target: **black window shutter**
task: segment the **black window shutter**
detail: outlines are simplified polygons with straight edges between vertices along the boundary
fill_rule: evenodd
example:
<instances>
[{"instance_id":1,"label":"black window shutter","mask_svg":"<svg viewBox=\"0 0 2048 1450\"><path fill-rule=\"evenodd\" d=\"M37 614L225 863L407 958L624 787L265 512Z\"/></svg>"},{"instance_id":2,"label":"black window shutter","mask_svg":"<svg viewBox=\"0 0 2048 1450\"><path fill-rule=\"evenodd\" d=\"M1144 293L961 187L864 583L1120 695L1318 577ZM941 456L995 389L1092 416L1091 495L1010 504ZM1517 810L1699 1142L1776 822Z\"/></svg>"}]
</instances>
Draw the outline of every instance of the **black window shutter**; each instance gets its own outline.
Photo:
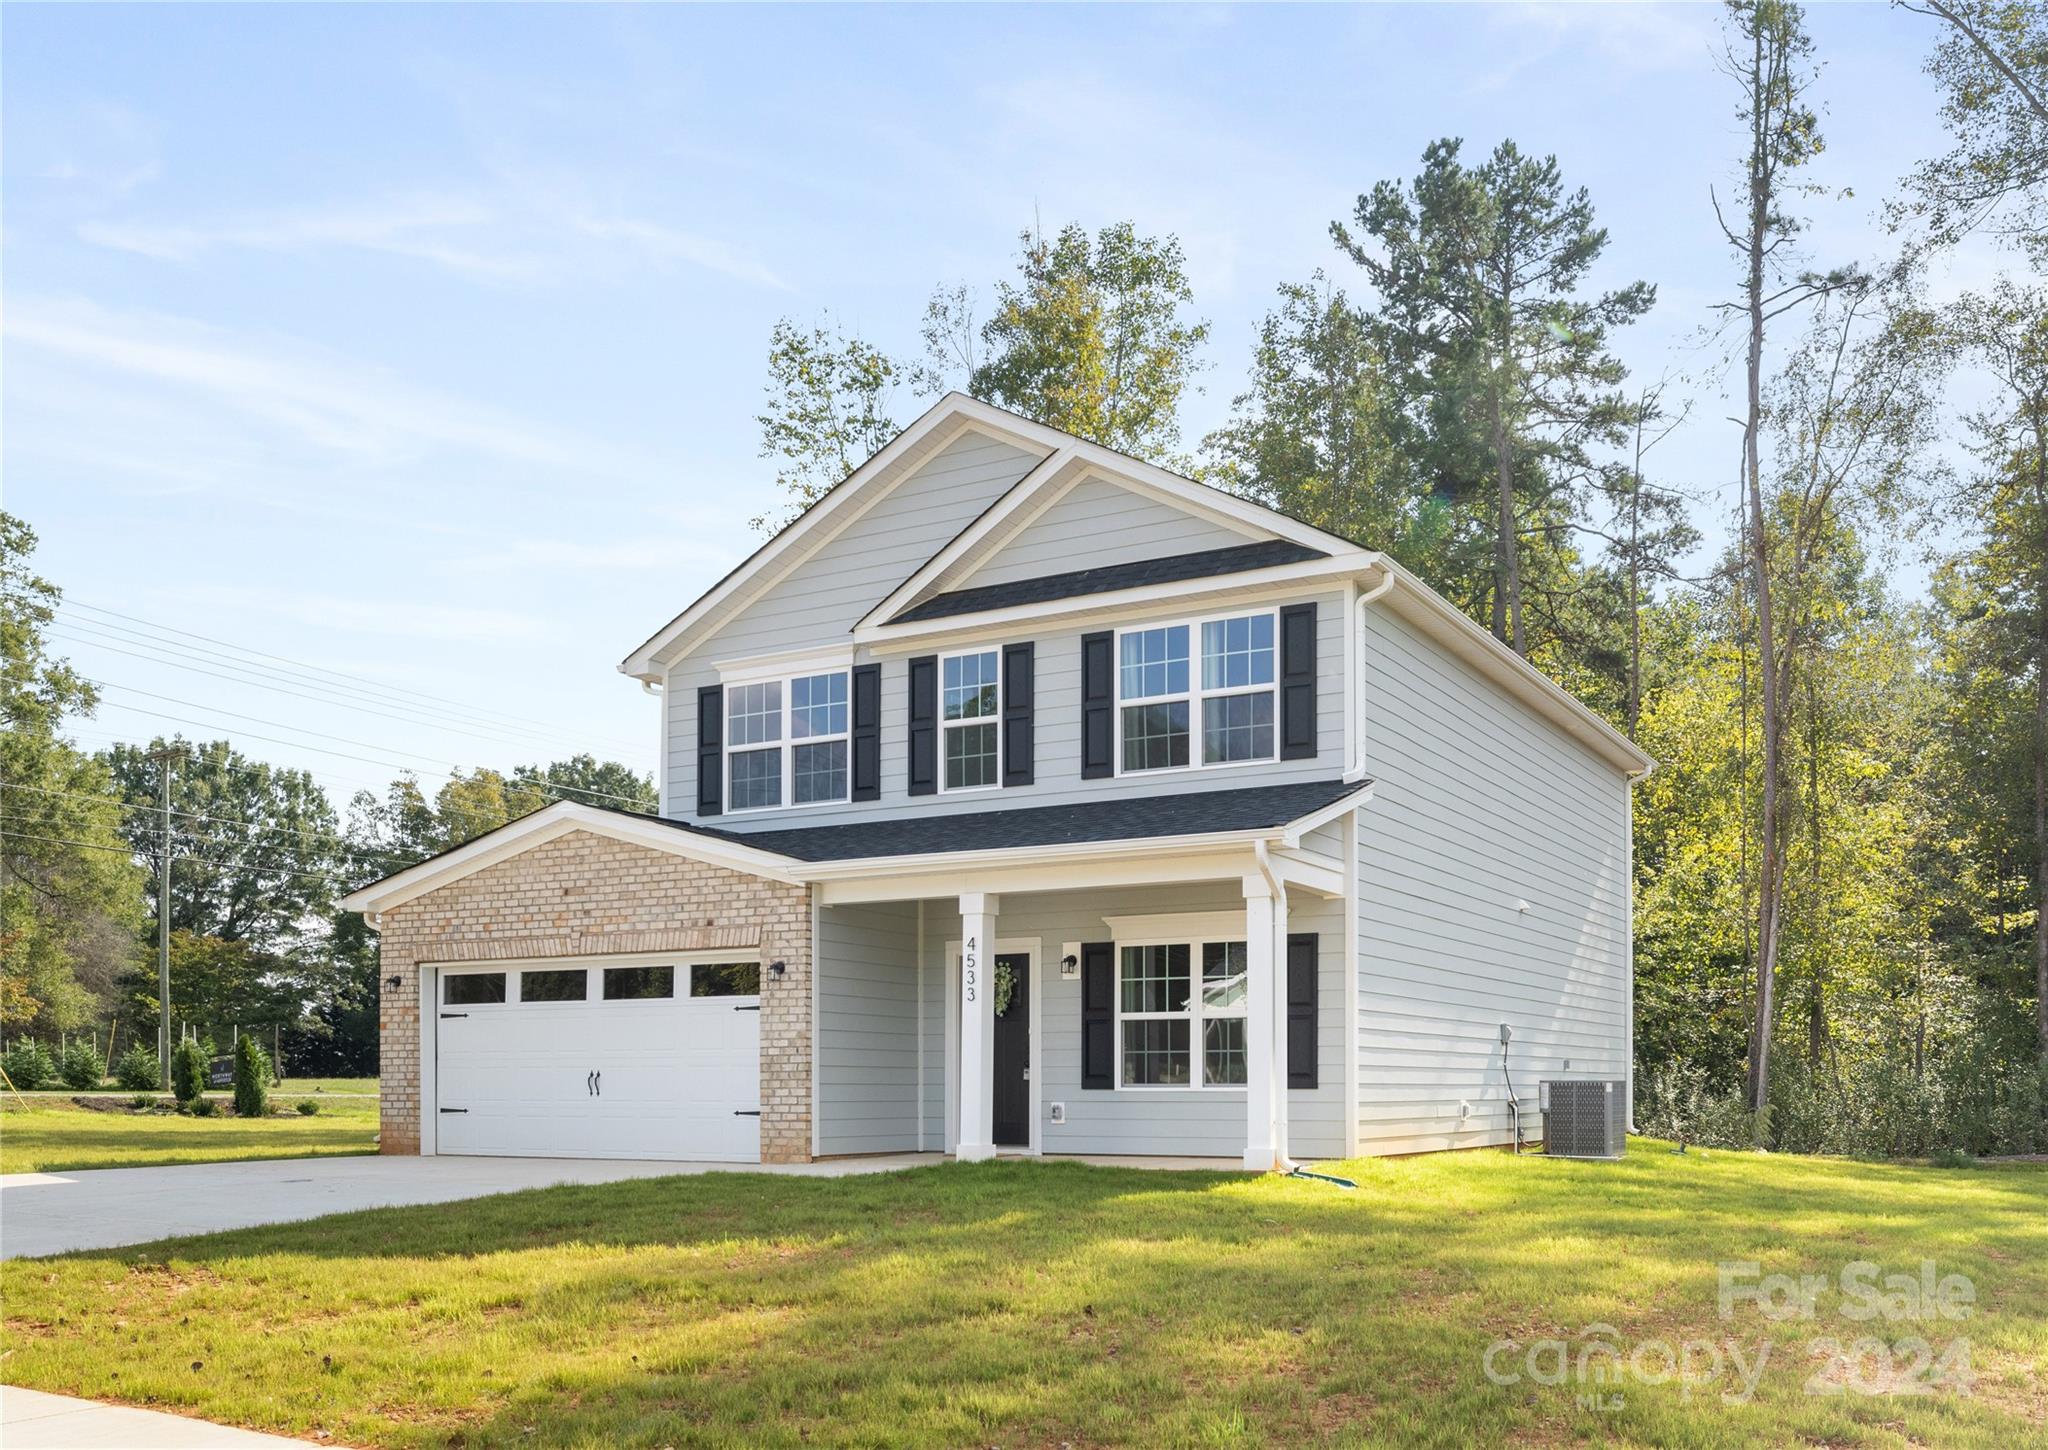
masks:
<instances>
[{"instance_id":1,"label":"black window shutter","mask_svg":"<svg viewBox=\"0 0 2048 1450\"><path fill-rule=\"evenodd\" d=\"M1002 655L1001 783L1004 787L1027 786L1033 784L1035 757L1034 718L1034 645L1030 641L1003 646Z\"/></svg>"},{"instance_id":2,"label":"black window shutter","mask_svg":"<svg viewBox=\"0 0 2048 1450\"><path fill-rule=\"evenodd\" d=\"M875 663L855 667L851 674L851 800L872 801L881 798L880 756L881 664Z\"/></svg>"},{"instance_id":3,"label":"black window shutter","mask_svg":"<svg viewBox=\"0 0 2048 1450\"><path fill-rule=\"evenodd\" d=\"M1084 943L1081 948L1082 976L1082 1089L1113 1089L1115 1085L1114 1003L1115 999L1114 947L1110 942Z\"/></svg>"},{"instance_id":4,"label":"black window shutter","mask_svg":"<svg viewBox=\"0 0 2048 1450\"><path fill-rule=\"evenodd\" d=\"M722 734L724 707L722 685L700 686L698 693L697 768L697 816L714 816L722 813Z\"/></svg>"},{"instance_id":5,"label":"black window shutter","mask_svg":"<svg viewBox=\"0 0 2048 1450\"><path fill-rule=\"evenodd\" d=\"M1082 636L1082 779L1109 777L1114 774L1114 632L1104 631Z\"/></svg>"},{"instance_id":6,"label":"black window shutter","mask_svg":"<svg viewBox=\"0 0 2048 1450\"><path fill-rule=\"evenodd\" d=\"M1314 758L1317 753L1316 686L1316 604L1312 603L1286 606L1280 611L1281 733L1281 759Z\"/></svg>"},{"instance_id":7,"label":"black window shutter","mask_svg":"<svg viewBox=\"0 0 2048 1450\"><path fill-rule=\"evenodd\" d=\"M1316 1088L1318 1075L1317 1050L1319 966L1319 934L1312 933L1290 933L1287 939L1287 1085L1291 1088Z\"/></svg>"},{"instance_id":8,"label":"black window shutter","mask_svg":"<svg viewBox=\"0 0 2048 1450\"><path fill-rule=\"evenodd\" d=\"M938 726L937 717L937 655L914 657L909 662L909 734L908 793L913 796L936 793L937 787Z\"/></svg>"}]
</instances>

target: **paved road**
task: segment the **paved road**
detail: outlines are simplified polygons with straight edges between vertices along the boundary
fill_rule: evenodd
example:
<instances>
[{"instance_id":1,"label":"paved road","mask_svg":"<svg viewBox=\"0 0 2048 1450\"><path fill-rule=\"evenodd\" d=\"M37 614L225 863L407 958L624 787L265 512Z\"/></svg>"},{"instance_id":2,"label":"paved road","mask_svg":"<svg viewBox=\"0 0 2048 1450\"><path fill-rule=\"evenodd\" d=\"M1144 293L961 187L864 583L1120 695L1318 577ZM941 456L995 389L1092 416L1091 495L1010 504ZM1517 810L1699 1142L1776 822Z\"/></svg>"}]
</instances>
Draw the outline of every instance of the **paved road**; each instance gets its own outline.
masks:
<instances>
[{"instance_id":1,"label":"paved road","mask_svg":"<svg viewBox=\"0 0 2048 1450\"><path fill-rule=\"evenodd\" d=\"M0 1258L32 1257L76 1250L111 1248L169 1237L313 1218L332 1213L379 1207L447 1202L564 1183L587 1184L716 1171L742 1171L828 1177L877 1172L941 1161L939 1154L907 1154L794 1165L740 1166L697 1162L460 1157L373 1156L254 1161L0 1176Z\"/></svg>"},{"instance_id":2,"label":"paved road","mask_svg":"<svg viewBox=\"0 0 2048 1450\"><path fill-rule=\"evenodd\" d=\"M17 1388L0 1388L0 1438L9 1450L286 1450L314 1443L235 1429L181 1416L111 1405Z\"/></svg>"}]
</instances>

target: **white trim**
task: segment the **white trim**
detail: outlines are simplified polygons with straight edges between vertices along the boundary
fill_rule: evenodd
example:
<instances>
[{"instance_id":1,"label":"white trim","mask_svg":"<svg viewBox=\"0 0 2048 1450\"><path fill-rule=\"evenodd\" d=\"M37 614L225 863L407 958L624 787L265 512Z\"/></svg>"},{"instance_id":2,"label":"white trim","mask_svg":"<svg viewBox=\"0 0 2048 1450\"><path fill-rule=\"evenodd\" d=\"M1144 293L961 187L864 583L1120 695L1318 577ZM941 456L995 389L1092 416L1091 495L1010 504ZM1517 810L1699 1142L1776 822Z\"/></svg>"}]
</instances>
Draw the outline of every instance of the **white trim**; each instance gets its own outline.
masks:
<instances>
[{"instance_id":1,"label":"white trim","mask_svg":"<svg viewBox=\"0 0 2048 1450\"><path fill-rule=\"evenodd\" d=\"M1112 759L1114 779L1129 776L1162 776L1278 763L1281 743L1280 666L1281 651L1279 610L1267 608L1137 622L1114 629L1112 643L1115 678ZM1203 650L1201 635L1206 626L1264 617L1272 620L1272 679L1263 685L1209 688L1202 683ZM1211 699L1254 696L1264 692L1272 699L1272 751L1268 756L1211 762L1203 759L1206 703ZM1122 644L1126 635L1179 629L1188 631L1187 686L1184 691L1142 696L1127 700L1123 694ZM1181 703L1188 705L1188 762L1182 766L1127 768L1124 762L1124 711L1130 707Z\"/></svg>"},{"instance_id":2,"label":"white trim","mask_svg":"<svg viewBox=\"0 0 2048 1450\"><path fill-rule=\"evenodd\" d=\"M1377 785L1367 782L1359 785L1353 791L1330 804L1297 818L1281 828L1280 841L1283 848L1290 850L1299 850L1303 838L1330 821L1357 810L1374 800Z\"/></svg>"},{"instance_id":3,"label":"white trim","mask_svg":"<svg viewBox=\"0 0 2048 1450\"><path fill-rule=\"evenodd\" d=\"M1002 651L1000 647L967 648L937 655L936 662L938 702L937 717L937 793L941 795L968 795L998 791L1002 788L1003 770L1002 747ZM948 721L945 711L946 700L945 665L951 660L989 656L994 658L995 708L991 714ZM946 743L948 730L985 726L994 728L996 741L995 779L985 785L952 787L946 781Z\"/></svg>"},{"instance_id":4,"label":"white trim","mask_svg":"<svg viewBox=\"0 0 2048 1450\"><path fill-rule=\"evenodd\" d=\"M638 817L568 801L559 801L463 845L349 894L340 902L344 909L373 914L394 908L449 883L578 830L790 884L802 884L804 879L793 869L797 864L785 856Z\"/></svg>"},{"instance_id":5,"label":"white trim","mask_svg":"<svg viewBox=\"0 0 2048 1450\"><path fill-rule=\"evenodd\" d=\"M1080 482L1083 472L1063 479L1062 474L1075 467L1079 458L1070 444L1048 454L978 517L858 620L855 629L871 623L883 623L927 594L945 591L939 586L951 584L947 573L1006 522L1015 523L1004 539L1026 527Z\"/></svg>"},{"instance_id":6,"label":"white trim","mask_svg":"<svg viewBox=\"0 0 2048 1450\"><path fill-rule=\"evenodd\" d=\"M1097 617L1114 617L1150 604L1174 604L1181 610L1204 608L1203 600L1240 600L1236 607L1251 611L1267 598L1276 601L1300 595L1306 587L1350 579L1380 556L1353 557L1309 560L1220 575L1099 592L921 621L856 627L854 642L878 652L912 652L946 638L973 639L985 634L1015 633L1019 627L1078 622Z\"/></svg>"},{"instance_id":7,"label":"white trim","mask_svg":"<svg viewBox=\"0 0 2048 1450\"><path fill-rule=\"evenodd\" d=\"M986 404L971 410L961 406L971 401L950 392L689 606L619 663L619 672L645 679L659 664L671 668L699 642L685 639L720 609L744 593L762 591L789 574L909 476L910 468L882 480L881 476L922 446L921 458L937 454L968 429ZM998 433L1000 441L1010 442L1014 427L977 430ZM669 652L681 640L684 647Z\"/></svg>"},{"instance_id":8,"label":"white trim","mask_svg":"<svg viewBox=\"0 0 2048 1450\"><path fill-rule=\"evenodd\" d=\"M643 681L643 689L653 693L657 701L657 749L655 759L655 778L657 790L657 813L664 818L669 816L670 783L669 754L671 735L669 713L669 673L663 672L659 678L658 688Z\"/></svg>"},{"instance_id":9,"label":"white trim","mask_svg":"<svg viewBox=\"0 0 2048 1450\"><path fill-rule=\"evenodd\" d=\"M850 671L855 662L855 651L850 646L824 650L811 648L717 661L713 665L722 685L733 686L828 673Z\"/></svg>"},{"instance_id":10,"label":"white trim","mask_svg":"<svg viewBox=\"0 0 2048 1450\"><path fill-rule=\"evenodd\" d=\"M1227 939L1240 939L1245 931L1246 915L1242 909L1217 911L1126 916L1105 916L1103 920L1113 939L1191 940L1204 935L1230 934Z\"/></svg>"},{"instance_id":11,"label":"white trim","mask_svg":"<svg viewBox=\"0 0 2048 1450\"><path fill-rule=\"evenodd\" d=\"M438 1156L438 1081L437 1068L440 966L422 963L417 967L416 1004L419 1032L419 1084L418 1088L419 1150L422 1156Z\"/></svg>"},{"instance_id":12,"label":"white trim","mask_svg":"<svg viewBox=\"0 0 2048 1450\"><path fill-rule=\"evenodd\" d=\"M1359 1017L1361 952L1360 947L1359 852L1362 820L1355 812L1346 820L1343 833L1346 845L1344 904L1345 922L1345 972L1344 1011L1345 1151L1347 1157L1358 1157L1361 1146L1361 1051Z\"/></svg>"}]
</instances>

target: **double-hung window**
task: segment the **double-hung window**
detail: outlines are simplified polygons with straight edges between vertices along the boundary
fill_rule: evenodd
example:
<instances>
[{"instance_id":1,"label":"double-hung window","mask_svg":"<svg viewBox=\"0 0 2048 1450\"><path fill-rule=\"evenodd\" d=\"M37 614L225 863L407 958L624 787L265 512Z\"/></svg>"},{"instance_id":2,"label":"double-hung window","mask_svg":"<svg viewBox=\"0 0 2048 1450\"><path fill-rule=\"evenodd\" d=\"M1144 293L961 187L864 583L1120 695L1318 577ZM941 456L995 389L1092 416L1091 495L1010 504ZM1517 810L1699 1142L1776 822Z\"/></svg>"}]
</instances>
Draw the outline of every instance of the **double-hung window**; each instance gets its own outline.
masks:
<instances>
[{"instance_id":1,"label":"double-hung window","mask_svg":"<svg viewBox=\"0 0 2048 1450\"><path fill-rule=\"evenodd\" d=\"M1246 1080L1247 945L1240 940L1201 940L1118 945L1118 982L1119 1082L1122 1087L1241 1087Z\"/></svg>"},{"instance_id":2,"label":"double-hung window","mask_svg":"<svg viewBox=\"0 0 2048 1450\"><path fill-rule=\"evenodd\" d=\"M845 801L849 798L848 673L839 671L729 686L726 693L729 809L738 811Z\"/></svg>"},{"instance_id":3,"label":"double-hung window","mask_svg":"<svg viewBox=\"0 0 2048 1450\"><path fill-rule=\"evenodd\" d=\"M1125 773L1275 760L1277 754L1276 615L1269 612L1125 630L1119 633L1119 769Z\"/></svg>"},{"instance_id":4,"label":"double-hung window","mask_svg":"<svg viewBox=\"0 0 2048 1450\"><path fill-rule=\"evenodd\" d=\"M943 657L941 668L943 791L980 789L999 786L999 653L992 650Z\"/></svg>"}]
</instances>

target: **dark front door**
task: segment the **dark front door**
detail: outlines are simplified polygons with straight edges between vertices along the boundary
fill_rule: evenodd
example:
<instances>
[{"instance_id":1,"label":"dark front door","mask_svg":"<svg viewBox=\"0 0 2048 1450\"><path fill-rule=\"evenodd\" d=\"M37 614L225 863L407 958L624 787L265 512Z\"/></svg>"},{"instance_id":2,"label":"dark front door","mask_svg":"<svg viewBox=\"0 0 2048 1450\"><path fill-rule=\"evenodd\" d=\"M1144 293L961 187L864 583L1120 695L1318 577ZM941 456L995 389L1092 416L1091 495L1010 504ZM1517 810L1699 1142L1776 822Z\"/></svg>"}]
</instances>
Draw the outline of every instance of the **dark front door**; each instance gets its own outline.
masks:
<instances>
[{"instance_id":1,"label":"dark front door","mask_svg":"<svg viewBox=\"0 0 2048 1450\"><path fill-rule=\"evenodd\" d=\"M993 1139L996 1146L1029 1147L1030 1134L1030 1102L1029 955L1000 955L996 959L998 977L993 1049ZM1006 977L1009 988L1006 1001L1002 989Z\"/></svg>"}]
</instances>

